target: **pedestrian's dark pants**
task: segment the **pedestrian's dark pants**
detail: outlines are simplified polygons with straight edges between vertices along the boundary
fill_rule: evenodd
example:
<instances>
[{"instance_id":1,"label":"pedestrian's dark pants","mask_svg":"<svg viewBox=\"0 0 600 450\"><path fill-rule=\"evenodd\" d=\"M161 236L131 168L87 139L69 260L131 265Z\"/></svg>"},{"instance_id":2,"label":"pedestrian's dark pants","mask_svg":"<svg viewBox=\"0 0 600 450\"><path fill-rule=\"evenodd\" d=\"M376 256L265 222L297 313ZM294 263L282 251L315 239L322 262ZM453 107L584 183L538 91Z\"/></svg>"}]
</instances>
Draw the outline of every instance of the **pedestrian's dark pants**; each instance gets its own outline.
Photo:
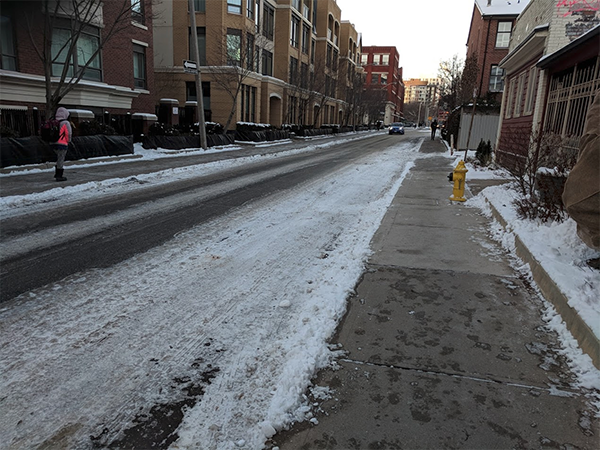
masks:
<instances>
[{"instance_id":1,"label":"pedestrian's dark pants","mask_svg":"<svg viewBox=\"0 0 600 450\"><path fill-rule=\"evenodd\" d=\"M56 168L59 169L63 169L67 151L68 147L63 145L57 144L53 144L53 146L52 147L57 156Z\"/></svg>"},{"instance_id":2,"label":"pedestrian's dark pants","mask_svg":"<svg viewBox=\"0 0 600 450\"><path fill-rule=\"evenodd\" d=\"M431 140L435 140L436 130L434 127L431 132Z\"/></svg>"}]
</instances>

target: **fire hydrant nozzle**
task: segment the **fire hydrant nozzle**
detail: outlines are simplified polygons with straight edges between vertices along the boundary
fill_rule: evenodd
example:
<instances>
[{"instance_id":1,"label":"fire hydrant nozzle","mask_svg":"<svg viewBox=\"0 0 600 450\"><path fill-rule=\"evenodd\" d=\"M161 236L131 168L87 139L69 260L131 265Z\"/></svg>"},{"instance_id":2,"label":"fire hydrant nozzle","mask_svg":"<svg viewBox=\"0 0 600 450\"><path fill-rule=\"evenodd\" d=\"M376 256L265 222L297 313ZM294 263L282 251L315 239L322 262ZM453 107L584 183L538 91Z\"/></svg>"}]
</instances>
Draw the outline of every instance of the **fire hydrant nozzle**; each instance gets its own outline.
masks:
<instances>
[{"instance_id":1,"label":"fire hydrant nozzle","mask_svg":"<svg viewBox=\"0 0 600 450\"><path fill-rule=\"evenodd\" d=\"M463 202L467 200L464 195L466 176L468 170L465 166L465 162L461 160L453 171L452 176L452 181L454 182L453 193L449 199L452 201L458 201Z\"/></svg>"}]
</instances>

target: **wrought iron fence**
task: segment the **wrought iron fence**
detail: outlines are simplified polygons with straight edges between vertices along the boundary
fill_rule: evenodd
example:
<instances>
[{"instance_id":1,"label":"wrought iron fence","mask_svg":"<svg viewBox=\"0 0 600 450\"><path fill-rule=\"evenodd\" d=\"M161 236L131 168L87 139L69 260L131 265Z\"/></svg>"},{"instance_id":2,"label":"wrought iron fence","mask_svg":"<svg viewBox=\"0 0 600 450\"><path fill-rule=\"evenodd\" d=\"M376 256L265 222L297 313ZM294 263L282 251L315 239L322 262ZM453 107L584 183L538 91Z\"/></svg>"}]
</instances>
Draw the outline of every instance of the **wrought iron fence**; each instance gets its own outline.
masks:
<instances>
[{"instance_id":1,"label":"wrought iron fence","mask_svg":"<svg viewBox=\"0 0 600 450\"><path fill-rule=\"evenodd\" d=\"M45 120L45 112L37 109L12 109L9 107L2 107L0 110L0 125L2 128L2 135L8 135L20 137L25 137L38 135L41 123Z\"/></svg>"},{"instance_id":2,"label":"wrought iron fence","mask_svg":"<svg viewBox=\"0 0 600 450\"><path fill-rule=\"evenodd\" d=\"M553 75L550 81L546 118L544 126L544 132L556 134L562 138L564 147L575 151L579 150L579 141L583 134L587 112L595 93L600 87L600 57L597 57Z\"/></svg>"}]
</instances>

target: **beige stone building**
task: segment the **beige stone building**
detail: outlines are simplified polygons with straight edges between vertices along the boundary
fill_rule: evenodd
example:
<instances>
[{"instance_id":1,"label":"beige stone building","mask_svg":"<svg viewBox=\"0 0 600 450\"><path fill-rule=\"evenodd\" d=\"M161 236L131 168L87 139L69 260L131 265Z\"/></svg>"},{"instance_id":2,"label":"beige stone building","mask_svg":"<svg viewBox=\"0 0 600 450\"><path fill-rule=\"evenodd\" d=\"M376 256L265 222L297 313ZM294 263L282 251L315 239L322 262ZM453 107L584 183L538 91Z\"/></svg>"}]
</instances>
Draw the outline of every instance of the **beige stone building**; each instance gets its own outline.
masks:
<instances>
[{"instance_id":1,"label":"beige stone building","mask_svg":"<svg viewBox=\"0 0 600 450\"><path fill-rule=\"evenodd\" d=\"M339 62L340 74L338 78L338 98L344 102L342 110L342 119L340 123L350 125L355 125L360 124L362 91L364 86L365 76L364 70L361 65L362 45L362 37L356 29L354 25L348 21L342 21L341 26L340 55Z\"/></svg>"},{"instance_id":2,"label":"beige stone building","mask_svg":"<svg viewBox=\"0 0 600 450\"><path fill-rule=\"evenodd\" d=\"M277 127L287 124L317 126L324 124L354 124L353 105L348 103L348 82L352 77L345 71L357 72L360 66L361 38L351 24L342 24L340 8L334 0L194 0L199 53L198 65L201 73L205 115L207 120L229 125L230 130L239 122L267 123ZM187 0L157 0L155 4L154 35L155 87L157 96L170 113L168 118L175 123L192 123L198 120L195 116L196 94L194 74L185 72L184 62L196 60L191 51L191 29Z\"/></svg>"}]
</instances>

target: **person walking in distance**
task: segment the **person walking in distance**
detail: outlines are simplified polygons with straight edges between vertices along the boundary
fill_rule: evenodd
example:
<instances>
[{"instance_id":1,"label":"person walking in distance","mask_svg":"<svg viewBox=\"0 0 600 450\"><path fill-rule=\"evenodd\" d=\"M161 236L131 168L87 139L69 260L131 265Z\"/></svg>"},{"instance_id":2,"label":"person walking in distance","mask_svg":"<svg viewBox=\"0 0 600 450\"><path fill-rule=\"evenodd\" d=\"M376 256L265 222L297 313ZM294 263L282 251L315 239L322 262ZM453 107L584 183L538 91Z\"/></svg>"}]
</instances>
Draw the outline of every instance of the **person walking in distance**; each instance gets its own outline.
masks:
<instances>
[{"instance_id":1,"label":"person walking in distance","mask_svg":"<svg viewBox=\"0 0 600 450\"><path fill-rule=\"evenodd\" d=\"M437 119L434 119L431 124L431 140L435 140L436 132L438 125Z\"/></svg>"},{"instance_id":2,"label":"person walking in distance","mask_svg":"<svg viewBox=\"0 0 600 450\"><path fill-rule=\"evenodd\" d=\"M56 120L60 121L59 130L59 136L58 141L51 143L51 147L57 155L57 159L54 178L58 181L65 181L68 179L63 176L64 172L64 164L66 155L72 136L72 128L68 118L70 114L68 110L63 107L59 107L56 112L55 117Z\"/></svg>"}]
</instances>

